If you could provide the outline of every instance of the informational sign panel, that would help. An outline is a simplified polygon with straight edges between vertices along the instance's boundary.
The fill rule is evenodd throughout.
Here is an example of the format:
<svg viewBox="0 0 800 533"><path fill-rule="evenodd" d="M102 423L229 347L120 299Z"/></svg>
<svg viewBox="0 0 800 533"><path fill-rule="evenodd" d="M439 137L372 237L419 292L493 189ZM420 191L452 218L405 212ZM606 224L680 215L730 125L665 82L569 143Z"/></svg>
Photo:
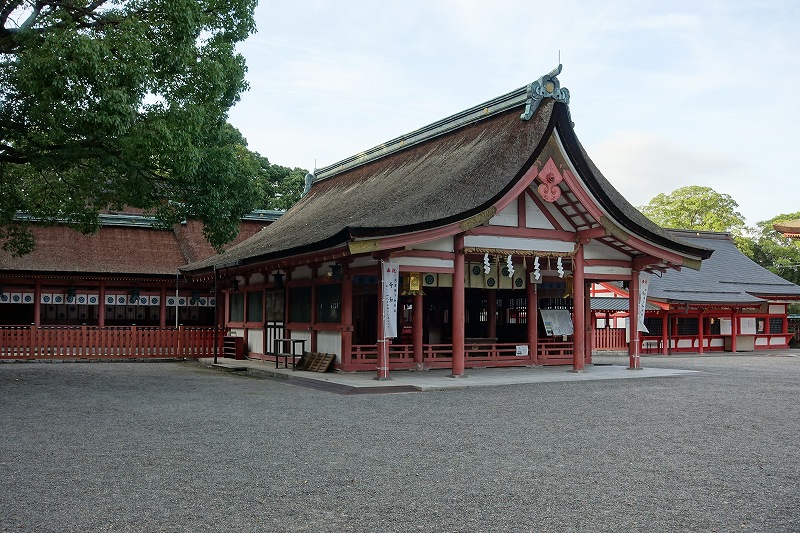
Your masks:
<svg viewBox="0 0 800 533"><path fill-rule="evenodd" d="M573 335L573 325L570 313L565 309L557 309L555 310L540 310L540 314L546 331L548 336L554 336Z"/></svg>
<svg viewBox="0 0 800 533"><path fill-rule="evenodd" d="M397 309L398 301L399 273L400 269L399 264L391 262L382 262L383 305L383 324L384 338L393 338L397 337Z"/></svg>
<svg viewBox="0 0 800 533"><path fill-rule="evenodd" d="M650 272L640 272L639 275L638 323L638 330L641 332L649 333L649 331L645 325L644 322L650 278Z"/></svg>

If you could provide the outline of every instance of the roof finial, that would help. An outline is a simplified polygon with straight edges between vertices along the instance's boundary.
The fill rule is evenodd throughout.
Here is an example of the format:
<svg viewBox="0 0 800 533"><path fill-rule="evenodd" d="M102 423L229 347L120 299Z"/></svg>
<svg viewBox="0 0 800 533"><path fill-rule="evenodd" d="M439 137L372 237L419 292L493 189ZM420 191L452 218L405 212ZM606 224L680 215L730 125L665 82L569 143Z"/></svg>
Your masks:
<svg viewBox="0 0 800 533"><path fill-rule="evenodd" d="M532 117L542 99L549 97L569 105L569 90L561 87L557 75L562 71L562 66L559 62L559 65L549 73L541 77L529 85L527 91L527 98L525 110L520 119L527 121Z"/></svg>

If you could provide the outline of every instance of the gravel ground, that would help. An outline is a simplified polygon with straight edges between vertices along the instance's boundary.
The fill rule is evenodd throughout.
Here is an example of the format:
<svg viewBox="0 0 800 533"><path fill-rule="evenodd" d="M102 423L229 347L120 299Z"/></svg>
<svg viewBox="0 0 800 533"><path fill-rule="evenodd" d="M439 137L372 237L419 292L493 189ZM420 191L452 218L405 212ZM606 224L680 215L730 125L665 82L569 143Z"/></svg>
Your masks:
<svg viewBox="0 0 800 533"><path fill-rule="evenodd" d="M643 365L702 370L686 377L539 384L417 393L342 396L268 379L257 379L201 368L189 363L0 363L0 531L630 531L800 531L800 445L800 357L758 355L710 357L644 357ZM625 357L596 357L595 362L626 364Z"/></svg>

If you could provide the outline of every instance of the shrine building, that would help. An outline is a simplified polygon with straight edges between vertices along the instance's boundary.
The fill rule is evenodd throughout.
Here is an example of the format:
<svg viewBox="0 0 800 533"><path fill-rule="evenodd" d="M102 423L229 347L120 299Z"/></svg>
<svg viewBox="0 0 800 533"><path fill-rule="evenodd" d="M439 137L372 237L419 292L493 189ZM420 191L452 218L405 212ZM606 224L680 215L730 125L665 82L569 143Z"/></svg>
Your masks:
<svg viewBox="0 0 800 533"><path fill-rule="evenodd" d="M270 358L291 350L336 354L335 367L343 371L375 371L380 379L399 369L447 368L460 377L466 368L492 366L570 365L578 372L591 360L592 317L588 287L594 282L621 281L632 287L629 298L630 315L638 317L640 273L700 268L713 250L675 237L645 217L617 192L592 162L576 136L569 108L569 91L559 85L561 66L533 83L318 170L307 177L307 191L301 200L270 226L223 253L183 266L180 271L192 281L217 281L225 290L225 325L231 335L244 338L244 346L251 357ZM639 367L638 321L632 321L630 365Z"/></svg>

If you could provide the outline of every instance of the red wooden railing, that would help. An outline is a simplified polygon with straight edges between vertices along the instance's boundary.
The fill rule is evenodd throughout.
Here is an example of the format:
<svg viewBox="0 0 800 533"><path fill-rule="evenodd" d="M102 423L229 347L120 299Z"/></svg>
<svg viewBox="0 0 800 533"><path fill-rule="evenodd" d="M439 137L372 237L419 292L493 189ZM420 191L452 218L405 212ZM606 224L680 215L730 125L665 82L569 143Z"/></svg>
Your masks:
<svg viewBox="0 0 800 533"><path fill-rule="evenodd" d="M488 343L484 344L465 344L465 368L496 366L515 366L532 364L532 359L528 356L516 356L517 343ZM538 364L550 365L571 364L573 356L573 342L556 342L546 341L539 344ZM426 368L450 368L452 364L452 344L424 344L423 349L423 363ZM355 345L352 347L351 364L353 370L374 370L377 363L377 345ZM415 364L413 358L413 346L408 344L391 344L389 348L389 362L392 369L412 368Z"/></svg>
<svg viewBox="0 0 800 533"><path fill-rule="evenodd" d="M594 342L593 349L600 350L626 350L628 346L626 339L626 328L599 328L594 330L594 334L593 336Z"/></svg>
<svg viewBox="0 0 800 533"><path fill-rule="evenodd" d="M214 355L214 328L204 327L188 327L168 328L133 326L96 327L92 326L0 326L0 359L99 359L154 358L187 358L210 357ZM222 338L222 332L218 330L218 338Z"/></svg>

